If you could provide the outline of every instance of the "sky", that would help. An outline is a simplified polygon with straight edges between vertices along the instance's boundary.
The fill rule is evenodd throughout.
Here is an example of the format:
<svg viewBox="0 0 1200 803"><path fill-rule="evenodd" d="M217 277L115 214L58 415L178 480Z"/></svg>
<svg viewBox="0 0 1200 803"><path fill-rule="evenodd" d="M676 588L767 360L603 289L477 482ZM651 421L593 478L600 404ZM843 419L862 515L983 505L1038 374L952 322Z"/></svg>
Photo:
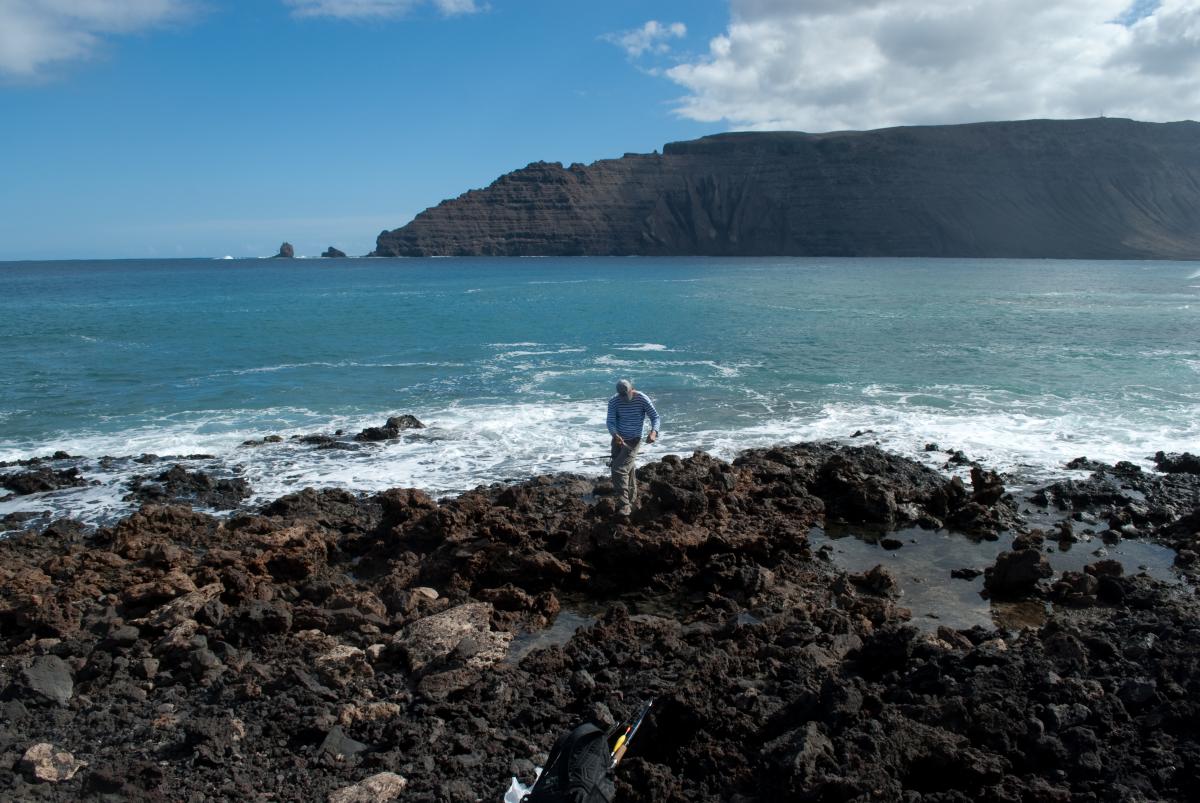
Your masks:
<svg viewBox="0 0 1200 803"><path fill-rule="evenodd" d="M834 130L1027 118L1129 117L1149 121L1194 119L1200 106L1200 0L488 0L0 0L0 259L264 256L289 240L299 255L316 256L330 244L353 255L370 252L379 231L401 226L422 210L533 161L585 162L660 149L664 143L731 130Z"/></svg>

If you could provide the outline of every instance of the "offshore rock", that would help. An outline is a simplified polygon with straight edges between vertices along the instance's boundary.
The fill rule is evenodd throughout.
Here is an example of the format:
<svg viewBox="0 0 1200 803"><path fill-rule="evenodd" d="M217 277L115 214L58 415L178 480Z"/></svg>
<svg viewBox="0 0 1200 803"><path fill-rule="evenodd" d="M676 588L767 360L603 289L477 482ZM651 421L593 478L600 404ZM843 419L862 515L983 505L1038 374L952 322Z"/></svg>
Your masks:
<svg viewBox="0 0 1200 803"><path fill-rule="evenodd" d="M632 154L587 165L537 162L423 212L404 227L378 235L375 256L678 255L747 256L883 256L1061 258L1200 258L1200 234L1195 211L1200 205L1200 122L1148 123L1102 117L1084 120L1041 120L892 128L862 132L740 132L666 144L662 154Z"/></svg>
<svg viewBox="0 0 1200 803"><path fill-rule="evenodd" d="M277 254L272 258L294 258L294 249L292 245L285 241L281 245Z"/></svg>
<svg viewBox="0 0 1200 803"><path fill-rule="evenodd" d="M415 417L409 414L389 417L382 427L367 427L354 437L356 441L379 441L392 440L400 437L401 432L408 429L419 429L424 428L424 424Z"/></svg>
<svg viewBox="0 0 1200 803"><path fill-rule="evenodd" d="M346 258L346 253L330 245L320 256L324 258Z"/></svg>
<svg viewBox="0 0 1200 803"><path fill-rule="evenodd" d="M0 476L0 486L12 491L19 496L54 490L67 487L77 487L89 485L87 481L76 467L60 470L44 467L28 471L12 473Z"/></svg>

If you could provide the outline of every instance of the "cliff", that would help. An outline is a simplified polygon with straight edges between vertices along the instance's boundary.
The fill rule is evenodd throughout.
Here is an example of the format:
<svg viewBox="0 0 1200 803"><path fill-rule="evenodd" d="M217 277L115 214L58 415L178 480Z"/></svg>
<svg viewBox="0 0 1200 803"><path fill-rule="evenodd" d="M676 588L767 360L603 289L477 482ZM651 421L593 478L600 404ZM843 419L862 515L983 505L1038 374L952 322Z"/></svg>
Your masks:
<svg viewBox="0 0 1200 803"><path fill-rule="evenodd" d="M537 162L423 212L404 227L379 234L375 256L668 255L761 256L786 255L1200 259L1200 122L1152 123L1102 118L1060 121L1046 120L891 128L873 131L814 134L794 132L732 133L667 144L661 154L632 154L587 165Z"/></svg>

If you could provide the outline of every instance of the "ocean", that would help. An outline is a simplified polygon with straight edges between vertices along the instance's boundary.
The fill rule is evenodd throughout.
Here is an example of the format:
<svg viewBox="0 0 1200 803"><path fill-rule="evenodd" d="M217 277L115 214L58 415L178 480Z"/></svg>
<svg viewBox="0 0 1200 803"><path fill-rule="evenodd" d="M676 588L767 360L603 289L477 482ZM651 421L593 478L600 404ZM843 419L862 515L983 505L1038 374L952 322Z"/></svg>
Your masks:
<svg viewBox="0 0 1200 803"><path fill-rule="evenodd" d="M1062 466L1075 456L1150 464L1154 451L1198 450L1200 436L1200 263L925 259L668 258L145 260L0 263L0 461L67 452L93 485L0 501L0 514L37 509L103 523L133 508L123 497L130 478L163 470L131 459L141 454L213 456L184 462L187 468L248 479L260 501L308 486L373 490L410 485L440 495L548 471L606 472L605 404L618 377L628 377L655 401L664 419L662 441L644 450L645 460L702 449L728 459L747 447L819 439L876 444L940 468L953 448L1026 484L1070 474ZM318 449L290 437L341 430L350 435L406 412L428 424L392 442L349 450ZM242 442L279 434L284 442L247 447Z"/></svg>

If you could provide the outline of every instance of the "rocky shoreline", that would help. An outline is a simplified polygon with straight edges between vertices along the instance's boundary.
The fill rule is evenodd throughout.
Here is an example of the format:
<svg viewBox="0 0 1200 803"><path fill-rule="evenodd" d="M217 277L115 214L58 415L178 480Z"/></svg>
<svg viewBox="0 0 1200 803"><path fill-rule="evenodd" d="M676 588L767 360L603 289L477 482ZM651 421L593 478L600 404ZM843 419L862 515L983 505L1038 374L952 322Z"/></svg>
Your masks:
<svg viewBox="0 0 1200 803"><path fill-rule="evenodd" d="M516 485L492 485L439 501L410 488L369 495L308 489L223 519L163 500L210 492L236 503L245 488L180 468L158 474L140 511L98 531L68 520L28 520L29 531L0 542L0 796L36 800L499 800L513 774L528 782L558 733L585 717L610 724L653 696L657 703L617 779L622 800L1185 800L1200 778L1200 623L1194 584L1200 536L1200 478L1191 455L1162 456L1159 473L1082 461L1088 479L1058 482L1017 499L996 473L974 465L969 484L872 447L803 444L745 452L730 464L701 453L685 459L670 456L639 469L646 504L631 520L616 519L606 483L578 476L544 476ZM911 624L895 579L885 568L847 574L808 542L816 525L885 535L900 528L946 529L1005 542L985 581L990 595L1049 601L1053 613L1041 628L921 632ZM1105 559L1055 577L1044 561L1047 548L1080 540L1152 539L1176 549L1181 585L1164 584ZM586 621L584 607L596 615L568 639L537 640L557 618ZM35 464L47 483L83 481Z"/></svg>

